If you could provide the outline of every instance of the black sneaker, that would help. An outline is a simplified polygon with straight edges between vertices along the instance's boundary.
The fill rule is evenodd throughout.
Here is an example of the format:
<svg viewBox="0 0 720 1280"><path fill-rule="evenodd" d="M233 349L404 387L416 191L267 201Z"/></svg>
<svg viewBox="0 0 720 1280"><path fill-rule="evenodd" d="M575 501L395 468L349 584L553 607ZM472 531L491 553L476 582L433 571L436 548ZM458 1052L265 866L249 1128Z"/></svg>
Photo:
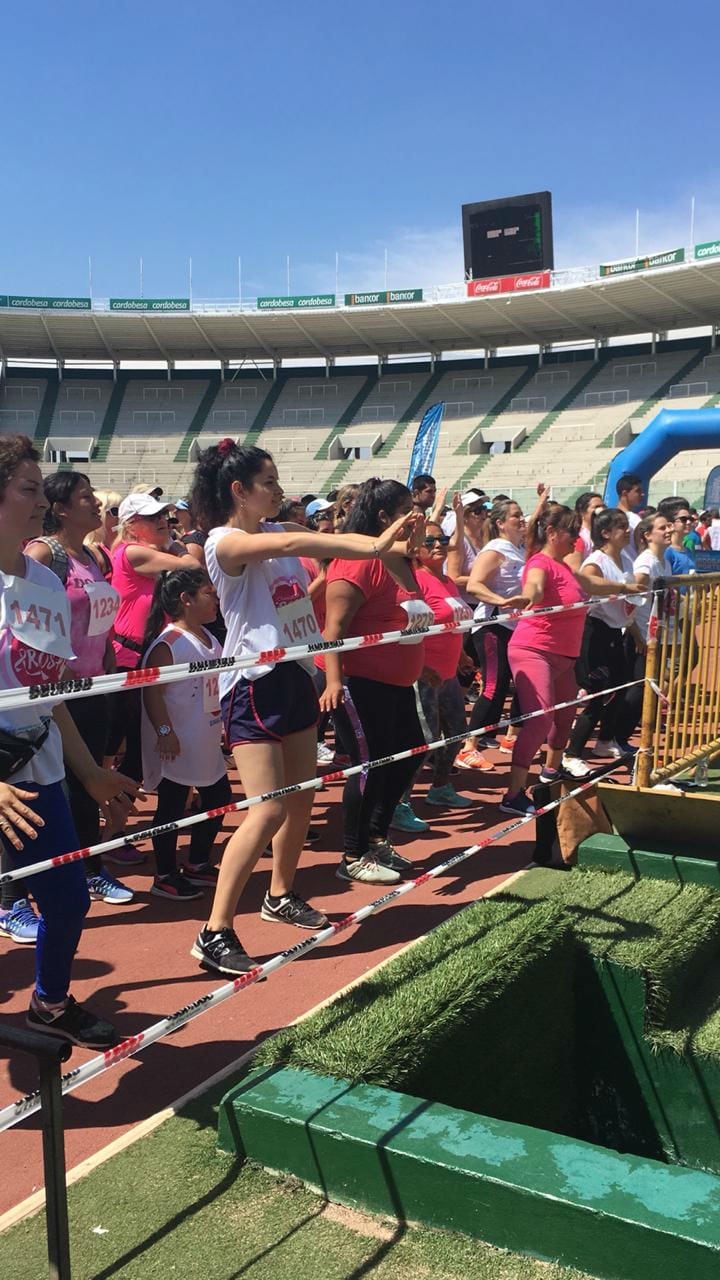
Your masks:
<svg viewBox="0 0 720 1280"><path fill-rule="evenodd" d="M111 1049L120 1042L121 1038L114 1026L77 1002L74 997L70 996L64 1010L56 1013L42 1009L32 1002L26 1016L26 1025L33 1030L47 1034L85 1048L103 1050Z"/></svg>
<svg viewBox="0 0 720 1280"><path fill-rule="evenodd" d="M166 876L156 876L149 892L153 895L178 901L186 901L199 898L202 894L200 889L184 875L182 871L178 870Z"/></svg>
<svg viewBox="0 0 720 1280"><path fill-rule="evenodd" d="M269 894L266 893L261 909L261 919L268 922L272 921L291 924L304 929L315 930L323 928L328 922L327 917L322 913L314 909L298 895L293 890L283 896L275 906L269 901Z"/></svg>
<svg viewBox="0 0 720 1280"><path fill-rule="evenodd" d="M398 873L402 876L407 877L414 871L414 864L408 859L399 854L389 841L385 840L378 843L371 844L369 850L370 856L377 860L380 865Z"/></svg>
<svg viewBox="0 0 720 1280"><path fill-rule="evenodd" d="M200 931L191 949L191 955L200 961L201 967L207 970L219 972L234 976L247 972L258 966L258 961L249 957L232 928L226 928L213 932L205 926Z"/></svg>

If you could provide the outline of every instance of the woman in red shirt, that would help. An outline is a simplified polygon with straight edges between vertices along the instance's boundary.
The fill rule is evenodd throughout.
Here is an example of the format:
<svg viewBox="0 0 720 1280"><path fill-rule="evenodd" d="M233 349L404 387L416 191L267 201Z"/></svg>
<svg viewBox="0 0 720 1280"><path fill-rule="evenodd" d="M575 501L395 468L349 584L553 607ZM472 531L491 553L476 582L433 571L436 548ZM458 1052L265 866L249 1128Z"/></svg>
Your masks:
<svg viewBox="0 0 720 1280"><path fill-rule="evenodd" d="M467 728L464 692L457 677L459 662L471 663L463 649L464 633L455 630L425 639L425 671L417 683L422 709L432 740L436 740L442 735L451 738L464 734ZM417 554L416 578L424 600L432 610L435 624L451 624L472 619L472 611L460 595L454 582L444 574L443 570L451 539L438 524L431 521L426 525L424 541ZM462 809L473 806L474 801L457 793L450 781L451 769L462 742L457 741L433 751L430 762L433 780L425 798L427 804L446 809ZM427 823L417 817L409 806L409 792L393 817L392 826L403 830L418 831L427 830ZM453 539L463 537L461 496L457 493L452 504L458 519Z"/></svg>
<svg viewBox="0 0 720 1280"><path fill-rule="evenodd" d="M320 704L323 710L332 711L339 743L354 764L422 745L424 740L416 707L413 685L425 668L424 643L419 635L392 645L362 648L346 654L328 653L325 658L327 685ZM397 630L423 630L434 622L433 613L422 598L410 559L424 535L424 521L416 517L404 555L394 550L373 561L332 560L327 573L325 640ZM417 769L418 755L347 779L344 795L344 856L337 873L341 879L372 883L394 883L411 870L412 863L398 855L386 838L394 811ZM372 479L363 484L343 531L378 536L403 514L413 512L410 491L397 481Z"/></svg>

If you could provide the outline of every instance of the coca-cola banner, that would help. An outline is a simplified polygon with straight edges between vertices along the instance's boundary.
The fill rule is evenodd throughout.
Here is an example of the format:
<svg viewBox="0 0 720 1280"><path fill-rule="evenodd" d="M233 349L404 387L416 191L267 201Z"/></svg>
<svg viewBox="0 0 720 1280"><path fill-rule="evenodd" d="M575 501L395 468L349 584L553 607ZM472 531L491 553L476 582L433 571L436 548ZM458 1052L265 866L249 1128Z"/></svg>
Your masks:
<svg viewBox="0 0 720 1280"><path fill-rule="evenodd" d="M483 297L497 294L521 292L543 289L550 287L550 271L543 271L523 274L473 280L468 282L466 288L468 297Z"/></svg>

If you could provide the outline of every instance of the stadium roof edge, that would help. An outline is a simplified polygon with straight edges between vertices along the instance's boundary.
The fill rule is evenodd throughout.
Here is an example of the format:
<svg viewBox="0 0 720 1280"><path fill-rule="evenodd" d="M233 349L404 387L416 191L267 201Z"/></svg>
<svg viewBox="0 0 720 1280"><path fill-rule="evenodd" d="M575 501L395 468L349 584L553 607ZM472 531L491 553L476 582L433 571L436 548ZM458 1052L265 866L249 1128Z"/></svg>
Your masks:
<svg viewBox="0 0 720 1280"><path fill-rule="evenodd" d="M350 357L385 358L459 351L492 351L523 345L543 347L556 343L583 342L720 325L720 258L605 278L572 280L571 273L558 273L564 283L519 294L466 298L463 285L446 287L435 301L401 304L308 309L301 312L230 308L227 303L194 302L189 311L167 313L110 311L95 303L92 310L0 309L0 360L139 361L157 359L204 362L310 360Z"/></svg>

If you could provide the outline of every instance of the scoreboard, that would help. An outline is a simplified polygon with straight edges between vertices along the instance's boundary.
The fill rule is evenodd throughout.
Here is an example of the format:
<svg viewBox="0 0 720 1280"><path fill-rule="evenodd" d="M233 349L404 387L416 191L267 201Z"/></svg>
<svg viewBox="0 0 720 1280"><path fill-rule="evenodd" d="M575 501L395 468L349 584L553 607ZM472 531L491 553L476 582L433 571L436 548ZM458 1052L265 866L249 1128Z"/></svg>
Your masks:
<svg viewBox="0 0 720 1280"><path fill-rule="evenodd" d="M497 200L462 205L464 255L466 279L478 279L512 275L554 268L551 193L546 191Z"/></svg>

